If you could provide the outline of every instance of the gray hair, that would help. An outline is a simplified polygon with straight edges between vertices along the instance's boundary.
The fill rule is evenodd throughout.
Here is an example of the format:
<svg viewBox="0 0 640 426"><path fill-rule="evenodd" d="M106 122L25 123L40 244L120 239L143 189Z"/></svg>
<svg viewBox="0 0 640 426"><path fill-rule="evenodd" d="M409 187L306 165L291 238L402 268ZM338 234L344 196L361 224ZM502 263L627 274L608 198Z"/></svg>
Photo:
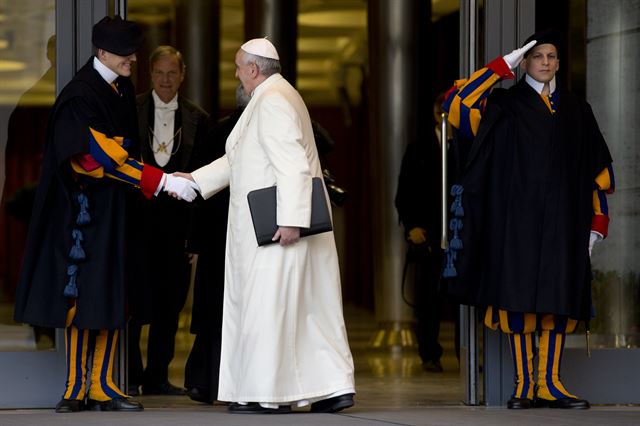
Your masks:
<svg viewBox="0 0 640 426"><path fill-rule="evenodd" d="M258 69L260 73L268 77L274 74L281 72L281 68L280 61L275 59L269 58L264 57L252 54L244 51L245 57L247 63L254 63Z"/></svg>
<svg viewBox="0 0 640 426"><path fill-rule="evenodd" d="M239 107L243 108L247 106L251 99L251 96L246 94L243 85L238 85L235 95L236 97L236 106Z"/></svg>

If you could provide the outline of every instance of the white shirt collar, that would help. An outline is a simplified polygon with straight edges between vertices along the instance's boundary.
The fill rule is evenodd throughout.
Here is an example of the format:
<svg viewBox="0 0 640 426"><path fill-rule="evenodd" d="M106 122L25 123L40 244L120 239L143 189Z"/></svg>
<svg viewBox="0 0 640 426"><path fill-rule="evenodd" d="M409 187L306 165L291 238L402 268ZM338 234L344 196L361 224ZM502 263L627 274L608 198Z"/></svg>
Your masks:
<svg viewBox="0 0 640 426"><path fill-rule="evenodd" d="M109 84L113 83L117 78L118 74L114 72L101 62L98 58L94 56L93 61L93 67L102 77L105 81Z"/></svg>
<svg viewBox="0 0 640 426"><path fill-rule="evenodd" d="M545 84L536 80L528 74L526 74L525 77L527 83L540 95L542 91ZM555 75L549 83L549 94L552 94L555 90L556 88L556 84Z"/></svg>
<svg viewBox="0 0 640 426"><path fill-rule="evenodd" d="M177 109L178 105L177 98L178 100L178 96L177 92L176 95L167 103L166 103L161 99L160 98L155 91L156 90L152 90L152 95L154 102L154 107L157 108L173 110Z"/></svg>

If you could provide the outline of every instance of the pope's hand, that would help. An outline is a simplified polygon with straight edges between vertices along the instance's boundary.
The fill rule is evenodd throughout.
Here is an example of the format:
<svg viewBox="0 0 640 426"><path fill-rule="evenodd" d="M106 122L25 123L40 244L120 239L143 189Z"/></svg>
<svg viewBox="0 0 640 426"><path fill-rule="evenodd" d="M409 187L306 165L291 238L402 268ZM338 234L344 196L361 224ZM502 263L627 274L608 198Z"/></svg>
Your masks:
<svg viewBox="0 0 640 426"><path fill-rule="evenodd" d="M519 65L527 51L528 51L536 44L536 40L532 40L521 48L513 50L512 52L504 56L503 58L509 68L513 70L515 68Z"/></svg>
<svg viewBox="0 0 640 426"><path fill-rule="evenodd" d="M280 226L272 238L272 241L279 241L280 245L284 246L296 243L300 238L300 228L296 227L288 227Z"/></svg>
<svg viewBox="0 0 640 426"><path fill-rule="evenodd" d="M589 256L591 257L593 246L594 248L595 243L600 241L604 238L603 237L601 233L595 231L591 231L590 235L589 244Z"/></svg>
<svg viewBox="0 0 640 426"><path fill-rule="evenodd" d="M165 179L163 190L175 198L191 202L196 198L197 194L198 186L192 181L183 177L165 174L166 181Z"/></svg>
<svg viewBox="0 0 640 426"><path fill-rule="evenodd" d="M173 176L181 177L189 180L193 182L195 182L191 174L189 173L179 172L175 172L174 171Z"/></svg>

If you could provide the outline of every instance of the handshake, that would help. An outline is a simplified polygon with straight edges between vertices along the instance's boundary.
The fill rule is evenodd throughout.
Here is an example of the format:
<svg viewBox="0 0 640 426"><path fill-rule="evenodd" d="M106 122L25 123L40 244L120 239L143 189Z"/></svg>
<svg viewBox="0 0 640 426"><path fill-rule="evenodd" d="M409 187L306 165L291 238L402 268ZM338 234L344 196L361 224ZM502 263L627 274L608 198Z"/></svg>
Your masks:
<svg viewBox="0 0 640 426"><path fill-rule="evenodd" d="M197 191L199 191L198 185L194 182L189 174L181 173L167 174L165 173L162 178L158 188L157 193L161 190L166 192L173 197L183 201L192 202L197 196Z"/></svg>

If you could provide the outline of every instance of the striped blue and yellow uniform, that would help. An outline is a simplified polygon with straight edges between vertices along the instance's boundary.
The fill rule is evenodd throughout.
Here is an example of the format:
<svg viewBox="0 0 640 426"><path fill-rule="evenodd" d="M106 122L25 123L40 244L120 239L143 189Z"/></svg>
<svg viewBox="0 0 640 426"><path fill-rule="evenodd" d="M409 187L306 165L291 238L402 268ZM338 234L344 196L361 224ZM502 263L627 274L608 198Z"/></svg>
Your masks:
<svg viewBox="0 0 640 426"><path fill-rule="evenodd" d="M564 388L559 377L560 365L566 334L574 331L577 325L577 321L566 316L547 314L521 313L495 309L489 305L485 317L485 325L494 330L499 329L509 336L515 374L515 386L512 397L533 399L535 391L536 397L551 400L575 397ZM448 114L448 121L464 138L474 138L477 133L488 96L493 86L502 79L510 79L514 76L502 57L498 57L485 67L473 73L469 79L457 80L447 94L443 108ZM603 237L607 237L609 220L606 194L613 192L615 188L613 170L610 164L594 178L592 230L600 233ZM539 330L538 373L537 383L533 381L533 363L535 344L534 333ZM555 113L558 91L554 91L550 96L540 96L551 112Z"/></svg>
<svg viewBox="0 0 640 426"><path fill-rule="evenodd" d="M71 165L74 172L96 178L111 178L139 187L147 198L152 197L162 177L162 171L129 157L127 149L130 141L121 136L110 137L92 128L88 128L89 153L78 155L71 159Z"/></svg>
<svg viewBox="0 0 640 426"><path fill-rule="evenodd" d="M113 382L113 368L118 330L89 330L77 328L74 323L77 308L74 304L68 311L65 332L67 375L66 387L63 399L84 400L88 389L88 398L97 401L105 401L126 396ZM70 160L72 169L75 173L99 179L104 178L115 179L139 187L147 198L152 198L161 180L163 171L144 164L130 157L127 150L129 141L120 136L110 137L92 128L87 129L89 152L75 156ZM91 375L87 384L88 359L91 359Z"/></svg>

